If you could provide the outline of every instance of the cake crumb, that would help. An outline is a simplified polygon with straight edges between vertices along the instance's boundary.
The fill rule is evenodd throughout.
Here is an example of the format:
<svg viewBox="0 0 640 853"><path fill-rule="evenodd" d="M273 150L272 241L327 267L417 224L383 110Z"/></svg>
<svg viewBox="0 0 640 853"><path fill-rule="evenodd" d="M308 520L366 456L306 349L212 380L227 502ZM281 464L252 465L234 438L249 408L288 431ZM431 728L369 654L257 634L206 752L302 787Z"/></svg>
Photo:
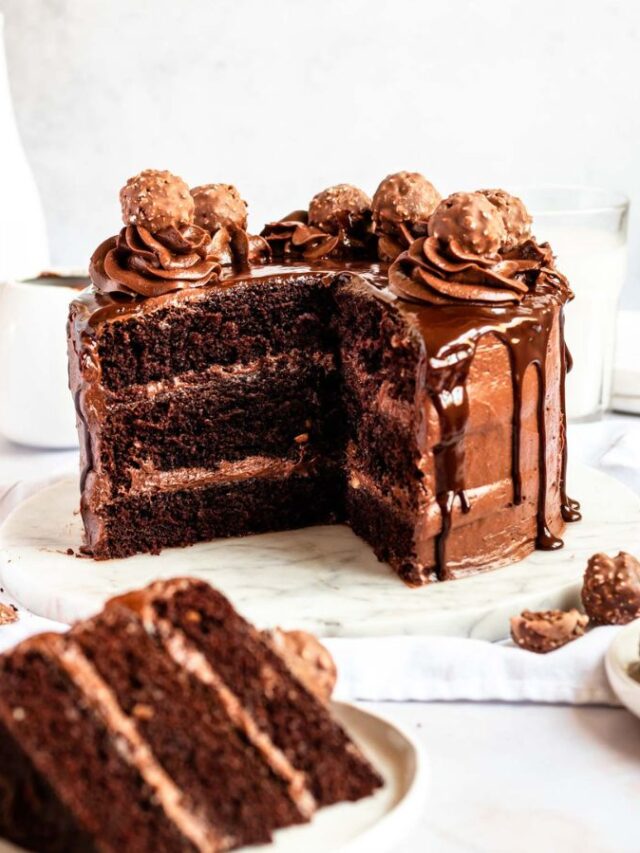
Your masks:
<svg viewBox="0 0 640 853"><path fill-rule="evenodd" d="M147 704L141 703L136 703L132 710L133 715L137 718L143 720L148 720L152 719L154 715L154 711L152 707Z"/></svg>
<svg viewBox="0 0 640 853"><path fill-rule="evenodd" d="M0 602L0 625L10 624L16 622L19 617L17 608L13 605L8 605Z"/></svg>

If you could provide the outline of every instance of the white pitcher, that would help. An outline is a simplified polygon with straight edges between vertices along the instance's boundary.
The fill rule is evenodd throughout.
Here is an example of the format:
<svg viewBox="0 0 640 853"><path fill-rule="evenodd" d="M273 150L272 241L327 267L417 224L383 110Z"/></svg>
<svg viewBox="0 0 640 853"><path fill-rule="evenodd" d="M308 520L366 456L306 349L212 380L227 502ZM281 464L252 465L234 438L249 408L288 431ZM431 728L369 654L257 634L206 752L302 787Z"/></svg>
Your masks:
<svg viewBox="0 0 640 853"><path fill-rule="evenodd" d="M0 12L0 186L2 190L0 194L0 282L37 276L41 272L50 267L49 254L43 210L37 187L18 134L11 98L4 52L4 39L3 35L4 19Z"/></svg>
<svg viewBox="0 0 640 853"><path fill-rule="evenodd" d="M48 274L32 280L6 282L0 289L0 433L13 442L40 448L69 448L77 445L74 404L68 386L66 327L69 304L88 283L87 277Z"/></svg>

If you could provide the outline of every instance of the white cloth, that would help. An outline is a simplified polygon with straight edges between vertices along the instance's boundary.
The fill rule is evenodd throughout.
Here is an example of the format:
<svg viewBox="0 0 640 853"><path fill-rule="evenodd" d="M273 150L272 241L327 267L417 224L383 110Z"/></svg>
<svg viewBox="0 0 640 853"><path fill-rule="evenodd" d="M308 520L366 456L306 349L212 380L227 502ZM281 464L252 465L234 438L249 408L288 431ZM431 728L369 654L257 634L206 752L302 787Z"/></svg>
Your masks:
<svg viewBox="0 0 640 853"><path fill-rule="evenodd" d="M406 701L452 701L456 700L619 705L608 683L603 662L604 655L618 627L600 627L592 630L583 637L545 655L525 651L510 643L490 643L480 640L449 637L390 637L365 639L337 638L324 641L334 657L339 674L335 698L342 699Z"/></svg>
<svg viewBox="0 0 640 853"><path fill-rule="evenodd" d="M443 637L336 638L327 641L340 673L336 696L345 699L380 700L450 700L528 702L586 704L617 704L607 682L603 664L603 656L617 628L597 628L561 649L546 655L538 655L516 648L509 642L492 644L477 640ZM640 493L640 417L614 417L597 423L571 426L569 440L572 457L606 471ZM0 442L0 523L19 502L75 464L75 454L50 454L25 451ZM30 634L45 630L62 630L64 626L26 613L20 607L21 619L17 624L0 627L0 651ZM19 479L20 471L32 478L37 474L41 479ZM10 601L6 595L0 594L0 600Z"/></svg>

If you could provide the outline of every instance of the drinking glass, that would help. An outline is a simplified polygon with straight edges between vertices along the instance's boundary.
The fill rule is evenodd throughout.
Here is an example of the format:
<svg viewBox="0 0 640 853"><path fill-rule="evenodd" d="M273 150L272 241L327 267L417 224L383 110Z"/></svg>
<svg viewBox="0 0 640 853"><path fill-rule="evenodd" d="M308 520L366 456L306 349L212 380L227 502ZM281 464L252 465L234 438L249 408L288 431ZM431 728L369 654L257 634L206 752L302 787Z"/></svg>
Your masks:
<svg viewBox="0 0 640 853"><path fill-rule="evenodd" d="M623 194L605 189L579 186L520 187L516 192L523 200L533 217L533 233L539 242L549 241L557 260L557 268L566 275L576 298L565 307L566 342L573 359L573 368L567 378L566 396L568 418L573 421L595 420L602 416L610 402L614 358L616 319L620 292L625 280L627 261L627 226L629 201Z"/></svg>

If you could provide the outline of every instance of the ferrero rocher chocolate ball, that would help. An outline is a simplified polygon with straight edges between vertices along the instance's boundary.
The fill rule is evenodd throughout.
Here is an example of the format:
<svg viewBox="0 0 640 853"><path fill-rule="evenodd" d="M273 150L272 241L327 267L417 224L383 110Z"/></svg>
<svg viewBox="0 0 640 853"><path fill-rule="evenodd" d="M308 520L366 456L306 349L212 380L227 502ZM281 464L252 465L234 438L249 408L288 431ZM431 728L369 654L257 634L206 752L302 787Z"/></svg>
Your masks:
<svg viewBox="0 0 640 853"><path fill-rule="evenodd" d="M502 247L502 251L510 251L516 248L530 238L532 219L521 199L501 189L488 189L478 191L483 195L496 207L502 218L506 234Z"/></svg>
<svg viewBox="0 0 640 853"><path fill-rule="evenodd" d="M511 617L511 635L513 640L519 647L538 653L546 653L556 649L583 635L589 620L588 616L581 614L576 608L567 612L556 610L537 612L525 611L519 616Z"/></svg>
<svg viewBox="0 0 640 853"><path fill-rule="evenodd" d="M337 671L335 663L330 653L315 636L303 631L287 631L277 628L265 633L278 651L283 657L291 670L307 688L311 692L324 702L329 702L337 679Z"/></svg>
<svg viewBox="0 0 640 853"><path fill-rule="evenodd" d="M120 200L124 225L136 225L155 232L174 226L178 227L192 222L194 214L194 202L187 184L180 178L168 172L148 169L129 179L120 192Z"/></svg>
<svg viewBox="0 0 640 853"><path fill-rule="evenodd" d="M584 577L582 599L586 612L595 623L603 624L624 625L640 617L640 562L629 553L621 552L614 558L602 553L597 553L590 558Z"/></svg>
<svg viewBox="0 0 640 853"><path fill-rule="evenodd" d="M191 192L195 203L195 224L213 234L221 228L238 228L246 231L247 223L247 204L241 197L235 186L221 183L204 185L193 188Z"/></svg>
<svg viewBox="0 0 640 853"><path fill-rule="evenodd" d="M308 219L309 225L314 226L330 233L336 233L341 229L348 231L353 224L367 216L371 207L371 200L363 191L354 186L347 184L338 184L315 195L309 204Z"/></svg>
<svg viewBox="0 0 640 853"><path fill-rule="evenodd" d="M441 196L432 184L421 174L404 171L387 176L379 185L372 199L372 213L376 231L391 235L396 233L398 223L408 223L415 235L426 234L428 220L441 200Z"/></svg>
<svg viewBox="0 0 640 853"><path fill-rule="evenodd" d="M502 217L497 209L485 196L478 192L458 192L445 199L437 206L430 219L428 229L429 235L444 243L454 247L468 255L487 256L496 254L504 243L506 233Z"/></svg>

